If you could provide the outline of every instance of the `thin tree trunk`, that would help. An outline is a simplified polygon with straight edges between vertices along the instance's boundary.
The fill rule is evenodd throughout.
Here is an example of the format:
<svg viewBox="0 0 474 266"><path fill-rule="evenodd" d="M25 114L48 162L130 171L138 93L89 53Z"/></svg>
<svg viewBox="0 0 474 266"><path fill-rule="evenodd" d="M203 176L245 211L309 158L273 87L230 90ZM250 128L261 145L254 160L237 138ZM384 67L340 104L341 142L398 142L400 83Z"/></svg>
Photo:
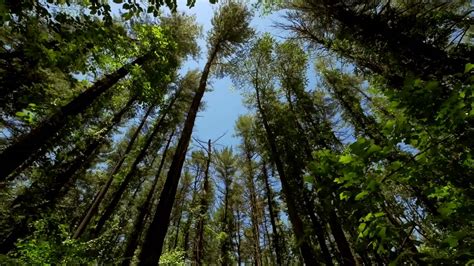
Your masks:
<svg viewBox="0 0 474 266"><path fill-rule="evenodd" d="M229 213L229 196L231 193L231 182L227 183L227 181L223 181L226 183L225 186L224 207L224 212L222 224L222 231L227 233L227 235L223 242L221 249L222 265L229 265L231 264L231 260L229 256L229 255L231 248L231 237L228 235L232 235L232 231L230 227L230 222L228 217ZM226 180L229 177L225 177Z"/></svg>
<svg viewBox="0 0 474 266"><path fill-rule="evenodd" d="M262 220L264 232L263 235L264 237L263 242L263 246L265 249L266 251L266 247L271 246L271 242L270 233L268 229L268 219L264 212L264 210L262 210L263 215ZM274 264L274 262L273 258L269 258L269 257L264 255L263 253L267 253L264 251L262 253L262 265L265 265ZM270 256L271 254L271 248L270 250ZM263 263L263 260L265 260L265 263Z"/></svg>
<svg viewBox="0 0 474 266"><path fill-rule="evenodd" d="M129 73L128 69L134 65L140 65L144 63L148 55L146 54L123 66L111 74L106 75L85 91L80 94L45 121L25 135L20 137L18 141L6 148L0 155L0 162L2 162L2 166L0 169L0 181L4 181L19 167L26 161L32 157L37 158L37 156L44 154L47 150L46 146L69 121L73 117L84 112L96 99Z"/></svg>
<svg viewBox="0 0 474 266"><path fill-rule="evenodd" d="M195 203L195 201L197 197L198 181L197 183L200 172L200 168L199 165L196 171L196 175L194 181L192 197L191 207L188 211L188 215L184 229L185 235L184 237L183 250L185 254L185 260L189 258L188 254L189 246L189 239L191 224L193 220L193 213L190 209L194 209Z"/></svg>
<svg viewBox="0 0 474 266"><path fill-rule="evenodd" d="M253 246L254 254L254 262L256 266L262 265L261 264L260 237L258 225L258 219L257 198L255 186L253 178L254 178L254 174L251 155L250 152L249 147L244 147L245 151L248 168L248 172L247 181L250 194L251 212L251 221L252 225L254 248Z"/></svg>
<svg viewBox="0 0 474 266"><path fill-rule="evenodd" d="M128 238L127 243L124 254L124 259L122 263L123 266L129 266L132 259L136 249L138 246L138 241L143 230L145 223L145 219L151 209L153 196L155 192L167 155L171 141L174 135L174 132L172 132L169 137L166 145L163 152L161 160L152 185L146 199L139 209L139 214L135 220L132 232Z"/></svg>
<svg viewBox="0 0 474 266"><path fill-rule="evenodd" d="M159 203L156 210L155 216L151 224L150 229L146 237L140 256L140 265L147 265L157 264L161 255L163 243L168 228L171 211L175 198L176 192L185 158L198 110L206 88L207 81L212 63L216 57L220 47L219 43L212 51L203 71L198 88L194 97L185 122L182 134L178 143L176 151L171 164L163 190L161 194Z"/></svg>
<svg viewBox="0 0 474 266"><path fill-rule="evenodd" d="M272 227L273 240L272 243L274 247L275 252L277 261L277 265L283 265L282 254L280 253L284 250L281 247L282 241L278 232L278 229L276 223L276 215L274 210L273 201L273 192L270 186L269 181L268 172L266 167L266 163L264 160L262 163L262 172L265 185L267 202L269 207L269 212L270 220Z"/></svg>
<svg viewBox="0 0 474 266"><path fill-rule="evenodd" d="M199 209L199 218L197 227L196 231L197 237L197 244L195 248L195 261L197 265L201 265L203 256L204 248L204 226L208 209L209 202L208 201L210 187L209 176L209 170L211 159L212 150L211 144L211 140L208 140L208 151L207 149L208 154L206 163L206 167L204 172L203 189L203 193L200 204Z"/></svg>
<svg viewBox="0 0 474 266"><path fill-rule="evenodd" d="M236 231L237 239L237 256L238 264L239 266L242 264L241 249L241 237L240 232L241 228L241 222L240 211L241 210L237 209L237 219L236 223L237 227Z"/></svg>
<svg viewBox="0 0 474 266"><path fill-rule="evenodd" d="M180 213L177 223L176 228L176 233L174 243L172 247L174 249L176 249L178 244L179 238L180 223L181 224L182 213ZM182 205L181 207L183 207Z"/></svg>
<svg viewBox="0 0 474 266"><path fill-rule="evenodd" d="M312 224L312 228L314 233L316 234L316 238L319 244L322 253L327 265L332 265L332 258L327 245L325 235L326 229L319 218L315 214L316 209L312 200L308 196L303 186L298 186L303 192L303 204L309 217Z"/></svg>
<svg viewBox="0 0 474 266"><path fill-rule="evenodd" d="M184 198L187 191L185 191L185 187L183 186L180 190L179 196L180 194L181 196L181 202L180 206L178 210L178 220L176 224L176 233L174 243L171 247L173 248L171 249L176 249L178 244L179 238L179 233L182 216L184 206L185 202L185 198Z"/></svg>
<svg viewBox="0 0 474 266"><path fill-rule="evenodd" d="M166 108L162 113L159 120L154 126L151 133L147 136L145 142L139 152L127 174L117 190L114 194L112 199L105 209L96 226L94 233L95 237L97 237L101 231L103 227L113 213L132 179L135 175L138 169L138 164L142 161L155 138L157 136L161 129L163 129L165 124L165 120L167 116L180 94L180 90L179 89Z"/></svg>
<svg viewBox="0 0 474 266"><path fill-rule="evenodd" d="M83 233L88 226L92 218L96 213L98 208L105 196L112 183L115 176L119 171L126 157L131 150L133 146L148 118L155 106L151 104L147 111L143 117L139 125L132 136L125 150L118 161L114 166L112 170L109 174L109 176L106 182L102 187L99 193L90 206L87 211L74 233L72 238L76 239L80 238Z"/></svg>
<svg viewBox="0 0 474 266"><path fill-rule="evenodd" d="M328 221L331 231L343 260L343 265L355 265L356 263L355 259L350 248L349 242L348 242L338 218L336 212L329 206L329 217L329 221Z"/></svg>

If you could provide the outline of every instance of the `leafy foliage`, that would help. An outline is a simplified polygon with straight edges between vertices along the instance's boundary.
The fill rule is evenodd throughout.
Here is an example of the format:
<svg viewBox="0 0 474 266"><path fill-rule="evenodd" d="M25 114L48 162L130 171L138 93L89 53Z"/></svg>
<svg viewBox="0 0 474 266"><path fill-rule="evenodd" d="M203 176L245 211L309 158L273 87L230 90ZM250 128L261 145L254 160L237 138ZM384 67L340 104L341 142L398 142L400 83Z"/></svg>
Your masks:
<svg viewBox="0 0 474 266"><path fill-rule="evenodd" d="M330 265L467 264L473 263L474 215L473 187L474 165L474 61L472 50L472 3L468 1L435 1L421 4L416 1L345 1L313 0L255 4L266 12L277 10L285 14L276 24L290 35L276 36L271 33L257 33L251 28L252 8L238 1L223 1L217 8L207 38L206 64L182 75L189 59L199 58L201 29L195 18L175 12L163 16L162 7L176 11L177 1L52 1L8 1L0 5L0 133L1 162L0 205L0 264L143 264L186 265L191 264L314 265L323 263ZM242 93L249 113L239 117L235 125L236 145L222 147L218 140L203 142L191 136L210 78L229 77ZM193 8L197 1L189 0L186 5Z"/></svg>

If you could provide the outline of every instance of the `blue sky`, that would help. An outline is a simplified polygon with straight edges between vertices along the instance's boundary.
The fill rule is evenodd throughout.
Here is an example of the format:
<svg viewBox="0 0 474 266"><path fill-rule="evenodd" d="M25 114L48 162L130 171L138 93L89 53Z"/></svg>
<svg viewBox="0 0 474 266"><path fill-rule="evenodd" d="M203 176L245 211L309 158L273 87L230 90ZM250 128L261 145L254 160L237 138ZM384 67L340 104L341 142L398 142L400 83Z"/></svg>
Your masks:
<svg viewBox="0 0 474 266"><path fill-rule="evenodd" d="M242 103L242 97L239 91L233 88L230 78L219 79L212 77L208 85L213 89L205 94L204 99L206 108L205 111L199 113L194 129L193 137L206 141L210 139L214 140L225 134L217 143L221 145L231 145L236 146L240 141L233 136L234 132L234 125L238 116L248 112ZM198 23L203 26L203 39L198 42L201 48L201 58L197 61L188 61L183 67L182 73L192 69L197 69L202 70L205 63L207 53L205 38L207 32L212 28L211 23L211 19L217 6L210 4L208 0L197 0L195 6L190 9L186 7L186 0L178 0L178 10L190 14L195 15ZM279 15L261 16L257 11L251 25L259 33L270 31L275 33L279 32L270 26Z"/></svg>

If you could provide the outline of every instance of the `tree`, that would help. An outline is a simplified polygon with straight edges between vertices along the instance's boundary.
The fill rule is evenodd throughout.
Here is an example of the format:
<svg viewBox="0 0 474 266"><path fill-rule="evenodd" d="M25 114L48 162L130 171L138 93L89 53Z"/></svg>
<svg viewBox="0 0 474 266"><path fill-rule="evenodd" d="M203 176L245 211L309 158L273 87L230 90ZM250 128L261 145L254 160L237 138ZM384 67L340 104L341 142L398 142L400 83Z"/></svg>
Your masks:
<svg viewBox="0 0 474 266"><path fill-rule="evenodd" d="M265 107L262 98L266 98L268 94L263 95L271 88L272 77L270 71L271 50L273 44L273 40L267 36L256 41L255 46L250 50L249 57L251 61L238 70L234 75L237 80L245 80L242 82L249 82L251 87L255 90L256 102L256 106L261 119L266 136L267 143L271 160L276 166L280 179L282 183L282 187L288 209L289 217L302 255L306 264L312 264L316 263L316 256L309 242L308 236L305 236L303 222L297 210L297 203L292 191L292 185L290 180L285 173L285 168L278 149L275 136L274 129L270 126ZM330 255L326 252L326 263L331 262Z"/></svg>
<svg viewBox="0 0 474 266"><path fill-rule="evenodd" d="M236 123L236 134L241 137L242 143L240 148L244 159L243 163L243 173L246 177L245 187L247 187L249 191L251 210L251 218L253 234L254 252L254 262L257 266L262 264L261 257L260 243L259 220L260 214L259 214L257 189L256 187L255 180L257 176L256 172L254 158L256 154L256 144L252 142L251 138L253 122L250 117L246 117L240 116ZM278 254L279 250L276 250L279 263L281 265L281 254Z"/></svg>
<svg viewBox="0 0 474 266"><path fill-rule="evenodd" d="M191 136L197 112L206 88L207 80L212 66L216 59L230 56L236 48L246 40L253 33L248 27L250 15L249 11L243 6L233 2L223 4L212 21L214 28L209 37L209 49L208 60L203 70L199 85L188 113L184 126L172 163L170 167L159 203L156 210L156 214L150 226L150 229L145 239L144 246L140 255L140 263L145 264L154 264L158 262L166 233L169 223L169 218L173 204L187 149Z"/></svg>
<svg viewBox="0 0 474 266"><path fill-rule="evenodd" d="M218 177L222 179L223 187L223 200L221 208L220 222L221 232L225 233L224 239L222 239L221 250L221 263L224 265L232 265L232 259L231 255L233 248L232 237L234 233L234 229L233 212L232 208L233 204L233 185L236 169L236 158L231 149L226 147L218 152L215 157L215 167Z"/></svg>
<svg viewBox="0 0 474 266"><path fill-rule="evenodd" d="M8 1L0 7L0 131L0 157L4 172L0 184L0 260L8 264L173 264L247 264L264 265L309 264L345 265L426 264L468 264L472 261L473 231L473 121L472 2L462 1L358 1L301 0L255 4L266 12L282 8L276 26L290 31L282 36L264 32L256 36L250 27L251 11L243 3L229 0L219 5L212 20L213 28L207 35L207 49L202 72L193 70L182 76L185 58L198 55L200 28L193 18L176 12L161 17L157 7L177 8L175 1L117 1L113 4L99 1ZM192 133L210 77L229 77L242 93L248 112L237 119L234 130L237 143L200 142Z"/></svg>
<svg viewBox="0 0 474 266"><path fill-rule="evenodd" d="M196 234L197 238L194 250L194 258L197 264L201 266L204 255L205 249L205 242L204 238L205 228L205 223L208 219L208 213L210 202L210 172L209 174L212 152L211 140L208 140L207 153L204 169L203 176L202 193L199 204L198 220L196 228Z"/></svg>

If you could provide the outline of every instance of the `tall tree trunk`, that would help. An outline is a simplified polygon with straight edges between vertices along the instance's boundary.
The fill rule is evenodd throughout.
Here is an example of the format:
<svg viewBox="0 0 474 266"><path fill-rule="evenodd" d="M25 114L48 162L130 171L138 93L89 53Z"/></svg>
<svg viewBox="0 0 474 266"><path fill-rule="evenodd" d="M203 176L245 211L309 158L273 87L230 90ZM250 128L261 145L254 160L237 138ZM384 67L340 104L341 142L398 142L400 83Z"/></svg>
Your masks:
<svg viewBox="0 0 474 266"><path fill-rule="evenodd" d="M248 169L247 182L250 194L251 212L251 221L252 225L254 248L253 246L254 256L254 264L257 266L261 265L260 237L259 230L258 216L257 198L255 185L254 180L254 171L252 163L252 156L250 152L250 147L244 144L245 154L246 161Z"/></svg>
<svg viewBox="0 0 474 266"><path fill-rule="evenodd" d="M215 59L220 48L219 43L212 51L206 64L200 80L198 89L195 94L185 122L183 130L174 156L171 164L163 190L161 194L159 203L156 210L155 216L151 224L150 229L146 237L140 256L140 264L144 265L146 264L153 265L158 263L161 255L163 243L168 228L171 211L175 198L176 192L185 158L198 110L205 91L210 69Z"/></svg>
<svg viewBox="0 0 474 266"><path fill-rule="evenodd" d="M96 226L94 233L95 237L97 237L101 231L103 227L107 221L111 216L115 210L119 202L127 188L129 184L135 175L138 169L138 164L143 160L152 144L158 134L165 126L165 120L167 116L180 94L180 88L160 116L160 118L154 126L151 133L147 135L145 142L139 152L127 174L120 185L117 191L113 195L112 199L106 207Z"/></svg>
<svg viewBox="0 0 474 266"><path fill-rule="evenodd" d="M123 266L129 266L132 259L138 244L139 239L145 225L145 221L147 216L149 215L153 200L152 200L165 162L171 141L174 135L174 132L172 132L169 137L166 145L164 149L160 163L153 182L152 186L149 191L147 197L139 209L139 213L134 223L131 234L128 238L127 243L124 254L124 259L122 263Z"/></svg>
<svg viewBox="0 0 474 266"><path fill-rule="evenodd" d="M355 265L356 263L355 259L350 248L349 242L348 242L338 218L336 213L333 208L332 209L330 205L326 210L327 212L329 209L329 221L328 221L331 231L343 260L343 265Z"/></svg>
<svg viewBox="0 0 474 266"><path fill-rule="evenodd" d="M223 241L221 248L221 256L222 260L221 264L224 265L231 265L232 262L230 257L229 254L231 250L232 241L231 240L232 231L231 226L231 221L229 221L229 197L231 193L231 182L227 182L227 180L224 180L225 184L224 207L224 213L222 223L222 231L226 233L227 234L224 240ZM229 178L226 175L225 179Z"/></svg>
<svg viewBox="0 0 474 266"><path fill-rule="evenodd" d="M123 66L111 74L106 75L85 91L80 94L45 121L25 135L20 137L16 142L5 149L0 155L0 160L2 163L0 170L0 181L4 181L19 167L30 158L44 154L47 150L46 146L69 121L73 117L84 112L96 99L129 73L129 69L135 65L140 65L144 63L148 55L146 54Z"/></svg>
<svg viewBox="0 0 474 266"><path fill-rule="evenodd" d="M184 228L184 235L183 250L185 254L184 256L185 260L189 258L188 252L189 250L189 240L191 225L194 218L193 213L190 209L194 209L195 205L195 201L197 197L198 193L198 178L200 174L200 169L199 164L196 171L196 175L194 181L193 189L191 206L188 210L188 214L186 222Z"/></svg>
<svg viewBox="0 0 474 266"><path fill-rule="evenodd" d="M270 233L268 227L268 217L265 215L264 210L261 210L262 215L263 214L261 219L264 221L262 221L263 229L263 245L265 249L262 253L262 257L261 264L264 265L274 264L274 259L269 257L271 257L272 257L271 250L270 248L270 256L264 254L266 249L266 247L271 246L271 242Z"/></svg>
<svg viewBox="0 0 474 266"><path fill-rule="evenodd" d="M197 265L201 265L203 256L204 248L204 227L208 210L209 204L208 197L209 197L208 193L210 192L209 171L210 164L211 160L212 149L211 144L211 140L208 140L208 148L207 150L208 154L204 173L203 188L203 193L200 204L199 209L199 215L197 227L196 231L197 239L195 249L195 261Z"/></svg>
<svg viewBox="0 0 474 266"><path fill-rule="evenodd" d="M269 212L270 220L272 227L273 240L272 243L274 247L275 252L277 261L277 265L283 265L282 254L283 250L281 246L282 241L278 232L276 221L276 214L274 210L274 205L273 192L270 186L268 173L265 160L262 163L262 170L263 178L265 185L266 194L267 202L269 208Z"/></svg>
<svg viewBox="0 0 474 266"><path fill-rule="evenodd" d="M180 212L179 215L176 227L176 233L174 243L172 246L172 249L176 249L178 244L179 239L179 235L181 222L182 216L182 212ZM181 209L184 208L184 201L181 205Z"/></svg>
<svg viewBox="0 0 474 266"><path fill-rule="evenodd" d="M173 245L170 246L171 249L176 249L178 245L180 228L182 217L184 207L185 203L185 197L187 192L186 188L183 184L178 195L179 195L180 201L177 202L177 205L181 205L177 208L178 215L177 213L178 219L176 223L176 233Z"/></svg>
<svg viewBox="0 0 474 266"><path fill-rule="evenodd" d="M307 194L306 190L303 186L299 185L299 190L301 190L303 195L302 199L303 201L302 203L309 217L312 224L312 228L318 242L323 256L325 260L327 265L332 265L332 258L327 245L325 235L326 229L319 218L315 214L316 209L312 200Z"/></svg>
<svg viewBox="0 0 474 266"><path fill-rule="evenodd" d="M139 125L132 136L125 150L118 161L114 166L109 174L106 183L102 187L97 196L91 204L83 218L73 234L73 238L76 239L80 238L83 233L88 226L92 218L96 213L98 208L105 196L112 183L115 176L119 171L128 154L132 149L133 146L148 118L155 106L151 104L141 121Z"/></svg>
<svg viewBox="0 0 474 266"><path fill-rule="evenodd" d="M133 103L134 99L131 99L119 112L115 114L109 125L89 144L86 150L81 153L67 169L63 171L53 178L53 182L45 185L38 181L33 183L31 187L24 193L18 196L13 202L11 206L11 210L12 216L23 217L18 221L14 222L14 230L7 235L9 236L4 236L0 246L0 253L5 254L13 248L16 241L29 233L28 224L38 218L41 213L53 208L66 184L71 183L73 175L81 168L83 168L86 161L90 160L105 141L105 136L109 134L112 129L120 122L123 116L130 108Z"/></svg>
<svg viewBox="0 0 474 266"><path fill-rule="evenodd" d="M236 225L237 244L237 258L238 264L239 266L242 265L241 246L241 237L240 233L241 227L241 218L240 211L238 208L236 211L237 214Z"/></svg>
<svg viewBox="0 0 474 266"><path fill-rule="evenodd" d="M286 202L288 209L288 213L296 239L304 261L308 265L317 265L316 255L310 244L310 240L304 231L304 225L297 211L297 205L292 191L293 189L290 182L285 173L283 163L280 158L276 143L274 134L270 127L260 99L260 90L258 82L258 78L257 81L254 85L256 91L257 105L258 110L261 116L270 149L270 157L275 164L281 181L283 193L285 196ZM326 263L332 265L332 260L326 260ZM258 72L256 76L258 77Z"/></svg>

